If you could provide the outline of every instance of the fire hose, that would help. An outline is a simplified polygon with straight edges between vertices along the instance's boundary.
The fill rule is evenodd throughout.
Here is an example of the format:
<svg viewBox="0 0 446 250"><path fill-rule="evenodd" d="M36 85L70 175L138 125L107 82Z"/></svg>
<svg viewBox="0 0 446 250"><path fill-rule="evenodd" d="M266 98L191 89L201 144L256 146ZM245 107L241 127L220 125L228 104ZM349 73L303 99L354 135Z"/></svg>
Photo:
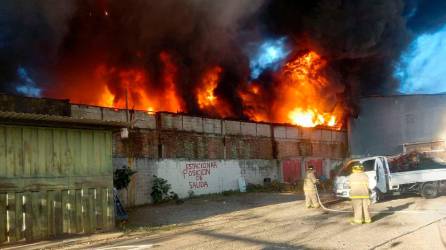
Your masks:
<svg viewBox="0 0 446 250"><path fill-rule="evenodd" d="M370 212L368 213L375 214L392 214L396 213L421 214L426 214L434 212L441 214L446 214L446 210L442 209L443 210L414 210L404 211L398 210L386 211L374 212ZM354 211L352 210L340 210L328 208L324 205L320 198L319 193L317 186L316 187L316 197L317 195L318 202L322 209L329 212L344 213L351 213ZM339 201L339 198L338 200L335 201Z"/></svg>

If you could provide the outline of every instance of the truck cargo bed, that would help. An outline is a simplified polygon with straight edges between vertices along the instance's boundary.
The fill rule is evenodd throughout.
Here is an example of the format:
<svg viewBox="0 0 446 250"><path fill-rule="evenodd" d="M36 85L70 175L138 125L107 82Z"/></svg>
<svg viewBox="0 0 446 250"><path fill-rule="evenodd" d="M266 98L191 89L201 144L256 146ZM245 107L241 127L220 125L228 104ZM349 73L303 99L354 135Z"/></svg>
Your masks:
<svg viewBox="0 0 446 250"><path fill-rule="evenodd" d="M446 180L446 169L429 169L427 170L408 171L404 172L391 173L390 178L390 184L392 187L394 186L421 182L426 182L433 181Z"/></svg>

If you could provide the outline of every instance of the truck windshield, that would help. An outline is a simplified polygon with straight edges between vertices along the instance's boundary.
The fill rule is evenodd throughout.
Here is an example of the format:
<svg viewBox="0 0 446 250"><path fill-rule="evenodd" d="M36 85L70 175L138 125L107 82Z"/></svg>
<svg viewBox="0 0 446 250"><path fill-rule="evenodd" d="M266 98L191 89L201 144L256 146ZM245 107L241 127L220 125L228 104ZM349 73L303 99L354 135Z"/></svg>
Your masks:
<svg viewBox="0 0 446 250"><path fill-rule="evenodd" d="M374 171L375 161L373 158L372 160L368 160L364 162L363 161L364 170L365 172L370 171Z"/></svg>
<svg viewBox="0 0 446 250"><path fill-rule="evenodd" d="M341 176L347 176L351 174L352 172L352 168L356 163L357 165L358 161L354 161L350 162L341 169L338 175ZM374 169L375 160L373 158L372 160L368 160L362 163L364 167L364 170L365 172L369 171L373 171Z"/></svg>

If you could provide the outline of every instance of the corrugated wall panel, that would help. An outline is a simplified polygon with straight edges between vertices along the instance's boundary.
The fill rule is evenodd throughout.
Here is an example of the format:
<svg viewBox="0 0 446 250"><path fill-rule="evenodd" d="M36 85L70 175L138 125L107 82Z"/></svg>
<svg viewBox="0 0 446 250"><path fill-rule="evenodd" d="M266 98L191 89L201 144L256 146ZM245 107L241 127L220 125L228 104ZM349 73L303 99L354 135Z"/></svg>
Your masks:
<svg viewBox="0 0 446 250"><path fill-rule="evenodd" d="M86 172L88 169L89 160L88 157L89 153L88 151L90 150L88 145L90 145L89 141L89 137L88 134L84 133L81 133L80 136L80 145L82 145L80 148L80 160L79 158L80 167L79 169L80 173Z"/></svg>
<svg viewBox="0 0 446 250"><path fill-rule="evenodd" d="M51 138L47 137L47 141L46 145L53 145L53 165L47 166L47 174L51 176L62 176L63 172L69 174L69 170L68 172L67 169L63 169L63 165L65 160L63 156L66 150L64 140L64 134L62 130L58 129L54 129L53 131L52 129L53 137L51 142Z"/></svg>
<svg viewBox="0 0 446 250"><path fill-rule="evenodd" d="M52 170L55 160L53 156L53 152L54 144L52 143L53 139L53 130L46 128L38 128L38 142L39 160L40 164L34 166L34 172L33 176L39 176L46 175L47 172L49 172L48 176L52 176L55 174Z"/></svg>
<svg viewBox="0 0 446 250"><path fill-rule="evenodd" d="M105 135L105 152L104 158L105 156L105 161L104 165L105 171L103 171L107 174L112 174L113 172L113 170L114 169L107 167L112 165L112 144L113 144L112 140L112 136L109 136L107 132Z"/></svg>
<svg viewBox="0 0 446 250"><path fill-rule="evenodd" d="M0 126L0 177L56 177L77 175L84 176L89 176L92 174L111 174L112 145L111 132L105 131L77 130L61 129Z"/></svg>
<svg viewBox="0 0 446 250"><path fill-rule="evenodd" d="M6 176L10 177L14 177L23 176L23 158L22 135L22 129L15 127L6 127L6 143L7 147L6 160L6 166L2 166L7 168L6 172L7 172Z"/></svg>
<svg viewBox="0 0 446 250"><path fill-rule="evenodd" d="M82 137L85 138L85 142L82 143L82 144L87 151L87 164L85 169L82 170L84 170L83 173L88 173L90 170L92 174L97 168L97 165L95 169L94 166L95 163L94 142L93 131L87 131L81 135L86 135Z"/></svg>
<svg viewBox="0 0 446 250"><path fill-rule="evenodd" d="M5 127L1 127L0 125L0 176L6 176L7 172L6 173L7 168L3 166L6 166L6 131ZM1 238L1 234L0 236Z"/></svg>
<svg viewBox="0 0 446 250"><path fill-rule="evenodd" d="M104 173L103 168L105 160L104 157L105 152L104 148L105 140L104 133L101 131L94 131L93 135L94 159L94 163L95 161L94 167L98 169L94 170L97 171L102 174Z"/></svg>
<svg viewBox="0 0 446 250"><path fill-rule="evenodd" d="M81 175L82 173L82 159L77 159L80 157L81 153L81 132L78 130L68 130L67 133L67 138L69 142L70 158L71 156L72 167L70 173L74 175Z"/></svg>
<svg viewBox="0 0 446 250"><path fill-rule="evenodd" d="M42 164L39 160L39 147L33 145L38 145L38 132L36 129L28 128L24 128L23 131L23 143L24 151L29 153L25 154L24 155L24 175L25 177L29 177L33 176L34 172L34 170L33 166L36 165L38 166Z"/></svg>

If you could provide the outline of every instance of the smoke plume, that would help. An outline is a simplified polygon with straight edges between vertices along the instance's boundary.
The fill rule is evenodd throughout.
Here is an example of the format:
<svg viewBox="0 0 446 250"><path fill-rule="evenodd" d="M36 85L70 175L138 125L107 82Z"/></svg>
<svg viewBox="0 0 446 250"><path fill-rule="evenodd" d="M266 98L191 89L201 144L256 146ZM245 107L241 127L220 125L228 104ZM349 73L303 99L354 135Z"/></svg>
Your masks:
<svg viewBox="0 0 446 250"><path fill-rule="evenodd" d="M209 85L216 86L210 93L210 100L217 97L219 105L225 105L225 116L251 119L249 107L240 93L254 84L260 88L262 105L269 113L278 104L273 101L279 98L276 85L286 77L276 72L286 61L300 56L309 51L315 51L327 64L319 73L328 80L329 84L319 88L319 97L326 107L324 113L342 106L348 116L357 113L356 104L360 96L375 94L389 94L397 92L399 82L392 76L396 63L402 52L417 35L437 30L446 22L445 5L442 1L404 0L304 0L300 1L234 0L186 0L182 1L170 0L157 1L133 0L126 1L112 0L47 1L31 0L5 0L0 4L0 91L12 93L31 91L49 97L68 98L75 102L94 104L108 92L114 104L121 103L127 96L135 103L160 95L158 100L146 104L158 107L170 102L169 111L181 111L197 114L220 116L224 114L212 107L204 108L197 98L196 91ZM286 53L280 54L287 59L271 61L278 64L268 67L252 62L256 52L265 41L275 40L286 43ZM252 65L261 65L261 70L252 74ZM275 50L269 50L270 56L276 57ZM213 71L216 76L209 76Z"/></svg>

